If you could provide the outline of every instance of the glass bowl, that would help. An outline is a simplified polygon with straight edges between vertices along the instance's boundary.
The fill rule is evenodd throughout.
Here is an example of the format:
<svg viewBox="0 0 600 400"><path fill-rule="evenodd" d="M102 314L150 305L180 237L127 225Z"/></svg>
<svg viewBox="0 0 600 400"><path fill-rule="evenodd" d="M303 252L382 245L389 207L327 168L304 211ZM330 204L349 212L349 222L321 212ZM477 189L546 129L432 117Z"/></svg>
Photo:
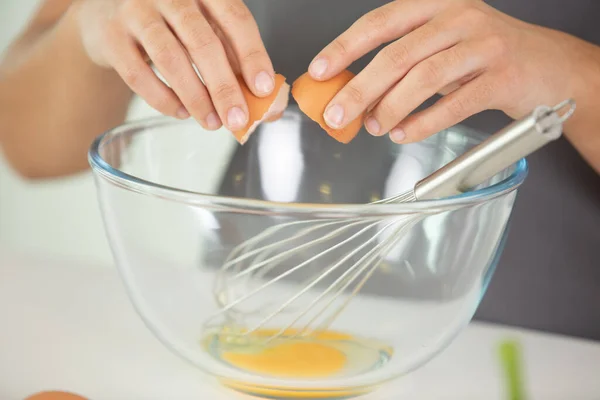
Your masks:
<svg viewBox="0 0 600 400"><path fill-rule="evenodd" d="M279 398L351 397L369 392L420 367L445 348L471 319L485 291L503 247L516 194L527 175L527 163L522 160L470 192L446 199L399 204L366 204L410 190L416 182L483 140L485 135L457 125L417 144L399 145L363 132L349 145L338 144L292 106L281 120L262 125L244 146L238 145L228 131L206 132L194 121L177 121L162 117L127 124L105 133L94 142L89 155L107 233L117 265L132 302L149 328L171 350L232 389L255 395Z"/></svg>

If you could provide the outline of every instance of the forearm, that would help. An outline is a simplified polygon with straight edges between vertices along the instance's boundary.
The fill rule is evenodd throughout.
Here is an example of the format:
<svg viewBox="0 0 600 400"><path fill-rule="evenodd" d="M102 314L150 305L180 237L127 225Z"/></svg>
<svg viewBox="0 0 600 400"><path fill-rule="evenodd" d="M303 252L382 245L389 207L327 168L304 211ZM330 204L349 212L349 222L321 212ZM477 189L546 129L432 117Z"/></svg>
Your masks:
<svg viewBox="0 0 600 400"><path fill-rule="evenodd" d="M7 53L0 68L0 143L6 158L20 174L30 178L54 177L75 173L87 168L87 151L94 137L124 120L132 94L114 71L96 66L89 60L79 39L74 15L67 13L54 27L32 38L24 37Z"/></svg>
<svg viewBox="0 0 600 400"><path fill-rule="evenodd" d="M570 45L570 51L572 55L571 63L571 76L565 76L565 79L571 79L574 83L572 94L577 103L577 109L574 115L565 125L565 136L583 157L596 171L600 174L600 47L575 39Z"/></svg>

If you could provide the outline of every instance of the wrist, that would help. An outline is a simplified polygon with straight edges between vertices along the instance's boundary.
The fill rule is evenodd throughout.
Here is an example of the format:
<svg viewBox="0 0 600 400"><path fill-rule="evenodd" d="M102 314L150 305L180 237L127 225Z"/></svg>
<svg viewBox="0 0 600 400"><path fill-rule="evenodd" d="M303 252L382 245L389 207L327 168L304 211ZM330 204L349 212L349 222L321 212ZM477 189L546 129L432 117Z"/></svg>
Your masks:
<svg viewBox="0 0 600 400"><path fill-rule="evenodd" d="M528 24L525 35L522 40L522 46L518 49L521 53L522 90L514 99L514 103L509 105L508 115L514 118L519 118L527 114L540 105L553 106L571 97L576 101L587 90L582 78L586 73L582 72L590 62L581 60L584 53L581 48L589 44L563 32L535 25Z"/></svg>
<svg viewBox="0 0 600 400"><path fill-rule="evenodd" d="M598 122L598 111L600 107L600 47L567 34L559 32L559 40L557 44L562 50L562 54L564 69L564 75L562 79L569 83L565 86L568 90L560 95L565 98L569 97L575 100L577 109L573 116L564 125L564 136L593 168L600 174L600 135L597 130Z"/></svg>
<svg viewBox="0 0 600 400"><path fill-rule="evenodd" d="M568 97L572 98L576 101L578 110L570 120L565 124L565 134L570 135L581 135L589 133L589 129L581 129L578 127L587 122L586 114L591 110L597 109L599 103L598 98L600 94L600 47L567 34L560 32L562 39L559 46L563 49L564 66L564 76L562 79L567 82L566 91L562 94L565 99Z"/></svg>

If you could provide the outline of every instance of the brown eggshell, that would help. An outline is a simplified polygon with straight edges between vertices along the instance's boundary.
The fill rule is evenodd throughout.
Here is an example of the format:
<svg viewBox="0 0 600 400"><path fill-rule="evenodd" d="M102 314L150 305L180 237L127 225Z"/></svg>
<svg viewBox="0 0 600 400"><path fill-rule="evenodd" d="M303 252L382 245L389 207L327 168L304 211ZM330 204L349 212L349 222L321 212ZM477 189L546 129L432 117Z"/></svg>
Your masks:
<svg viewBox="0 0 600 400"><path fill-rule="evenodd" d="M345 70L336 76L326 81L316 81L307 73L299 77L292 85L292 94L302 112L321 126L331 137L340 142L346 144L356 137L363 126L364 114L352 121L344 129L334 129L328 126L325 121L324 116L326 108L340 90L348 84L355 76L352 72Z"/></svg>
<svg viewBox="0 0 600 400"><path fill-rule="evenodd" d="M286 82L286 78L279 74L275 74L275 86L273 91L268 97L258 97L253 94L248 87L242 77L237 78L248 106L249 114L249 118L248 123L244 129L232 133L240 144L244 144L261 122L268 121L272 121L282 114L287 107L289 99L290 86Z"/></svg>

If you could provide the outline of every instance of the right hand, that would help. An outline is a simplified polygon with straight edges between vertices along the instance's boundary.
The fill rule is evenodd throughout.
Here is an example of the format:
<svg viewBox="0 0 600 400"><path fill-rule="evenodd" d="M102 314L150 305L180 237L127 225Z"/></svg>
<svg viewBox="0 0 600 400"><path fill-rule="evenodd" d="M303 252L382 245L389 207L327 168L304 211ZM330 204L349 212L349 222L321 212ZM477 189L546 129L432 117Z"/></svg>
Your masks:
<svg viewBox="0 0 600 400"><path fill-rule="evenodd" d="M247 85L255 95L262 97L272 93L274 84L274 70L263 43L256 22L242 0L77 0L74 5L78 18L83 44L90 58L100 66L114 68L130 88L156 110L166 115L184 119L191 116L207 129L216 130L224 124L230 130L234 131L246 126L248 119L248 108L235 75L242 75ZM163 83L148 64L153 64L169 85ZM194 69L194 65L202 77L202 81Z"/></svg>

